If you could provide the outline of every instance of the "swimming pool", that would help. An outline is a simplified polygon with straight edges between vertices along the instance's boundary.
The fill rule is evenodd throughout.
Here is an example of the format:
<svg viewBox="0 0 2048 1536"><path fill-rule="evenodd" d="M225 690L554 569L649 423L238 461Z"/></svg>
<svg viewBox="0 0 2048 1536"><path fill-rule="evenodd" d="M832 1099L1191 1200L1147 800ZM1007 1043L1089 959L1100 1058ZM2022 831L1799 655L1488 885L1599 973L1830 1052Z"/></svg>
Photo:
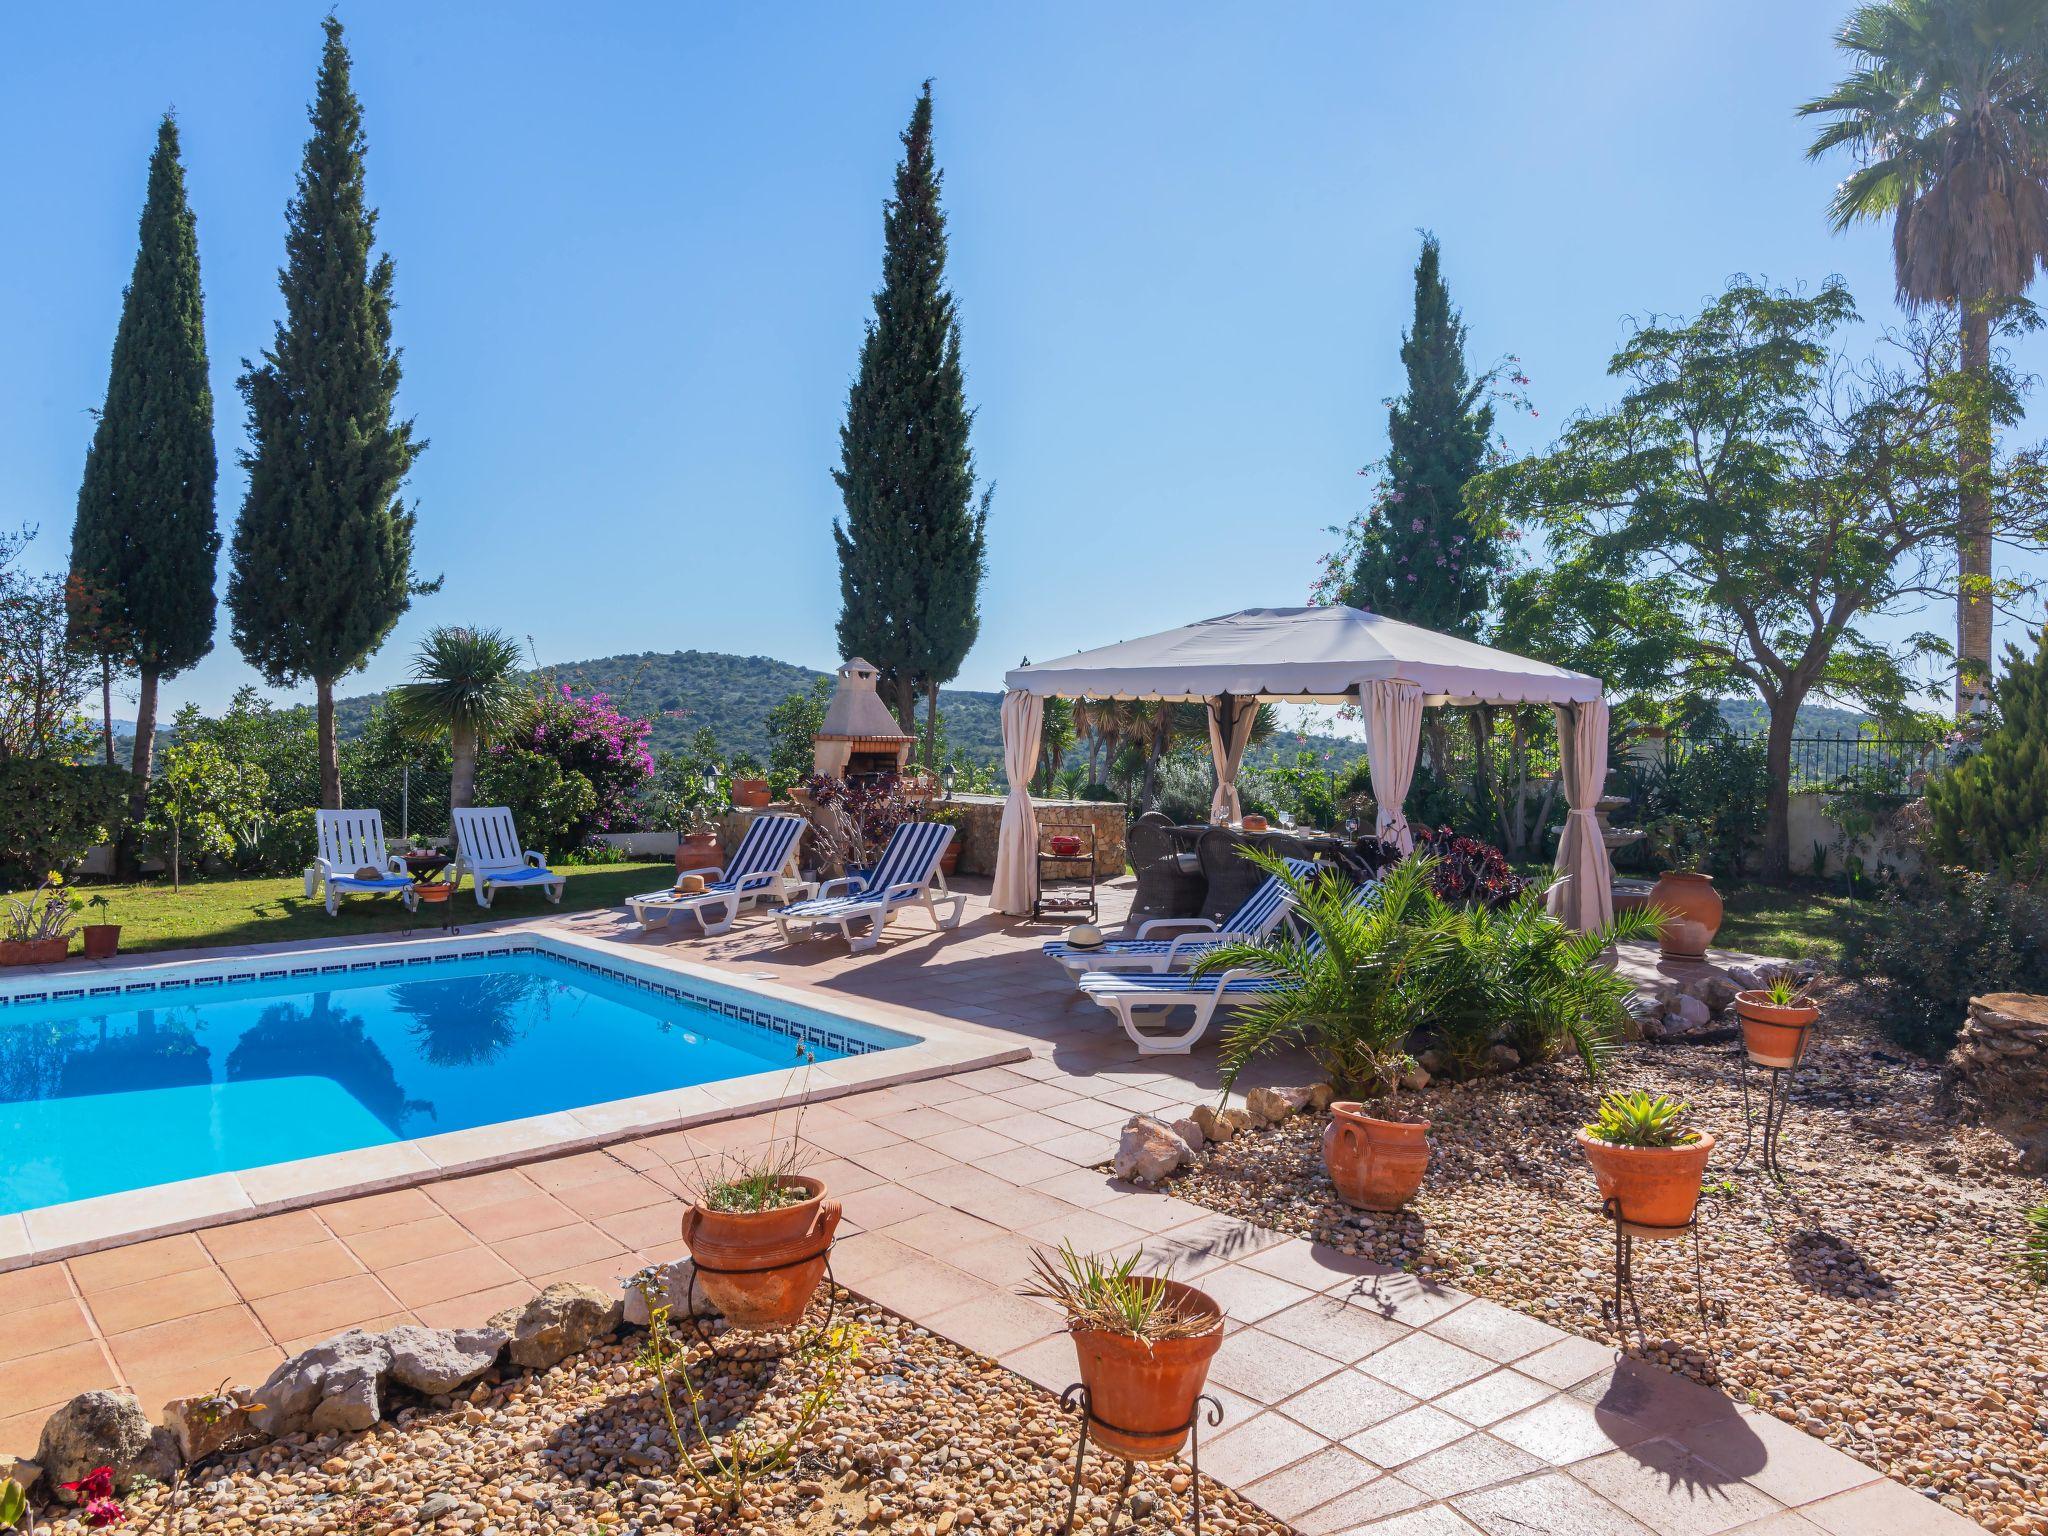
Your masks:
<svg viewBox="0 0 2048 1536"><path fill-rule="evenodd" d="M822 1065L920 1043L918 1037L699 976L591 956L565 944L322 951L295 958L53 977L0 990L0 1215L366 1148L429 1140L453 1132L768 1074L770 1094L806 1089Z"/></svg>

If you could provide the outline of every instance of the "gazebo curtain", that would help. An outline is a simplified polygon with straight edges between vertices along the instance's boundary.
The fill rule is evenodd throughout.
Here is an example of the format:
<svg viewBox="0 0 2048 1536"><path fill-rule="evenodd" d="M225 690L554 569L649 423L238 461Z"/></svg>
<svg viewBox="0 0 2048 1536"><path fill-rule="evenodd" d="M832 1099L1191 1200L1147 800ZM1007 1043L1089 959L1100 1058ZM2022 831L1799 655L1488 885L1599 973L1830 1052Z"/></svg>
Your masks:
<svg viewBox="0 0 2048 1536"><path fill-rule="evenodd" d="M1259 702L1255 699L1226 694L1210 700L1208 706L1208 728L1217 781L1210 809L1210 821L1236 823L1243 818L1237 783L1243 759L1258 716Z"/></svg>
<svg viewBox="0 0 2048 1536"><path fill-rule="evenodd" d="M1368 763L1374 796L1378 808L1377 835L1394 842L1404 854L1413 851L1414 839L1402 809L1412 781L1419 750L1424 694L1417 684L1400 680L1384 680L1359 684L1360 701L1365 718Z"/></svg>
<svg viewBox="0 0 2048 1536"><path fill-rule="evenodd" d="M1037 826L1029 786L1036 767L1042 730L1042 702L1032 693L1013 690L1006 693L1001 709L1005 765L1009 786L999 829L996 870L990 899L996 910L1013 915L1024 915L1032 909L1037 871Z"/></svg>
<svg viewBox="0 0 2048 1536"><path fill-rule="evenodd" d="M1546 902L1550 913L1577 930L1588 931L1608 925L1614 917L1611 863L1597 822L1596 807L1604 789L1608 768L1609 707L1603 700L1556 707L1562 778L1569 808L1559 840L1556 868L1560 877L1551 889Z"/></svg>

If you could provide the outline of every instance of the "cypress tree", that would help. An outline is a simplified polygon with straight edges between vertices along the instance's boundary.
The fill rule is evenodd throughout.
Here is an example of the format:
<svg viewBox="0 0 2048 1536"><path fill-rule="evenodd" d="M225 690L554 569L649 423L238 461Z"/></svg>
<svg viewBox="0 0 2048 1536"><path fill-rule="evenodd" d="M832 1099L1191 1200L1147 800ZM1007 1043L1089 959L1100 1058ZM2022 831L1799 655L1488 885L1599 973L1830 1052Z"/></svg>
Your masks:
<svg viewBox="0 0 2048 1536"><path fill-rule="evenodd" d="M1944 861L1967 863L1980 870L2002 869L2030 881L2048 874L2048 629L2043 630L2036 653L2029 658L2012 645L2006 647L2005 674L1991 685L1999 723L1985 735L1980 751L1927 783L1926 796L1935 850Z"/></svg>
<svg viewBox="0 0 2048 1536"><path fill-rule="evenodd" d="M842 464L834 473L846 514L833 524L843 588L838 637L843 656L861 655L876 665L905 730L913 728L917 691L927 694L926 758L932 758L939 686L954 677L977 636L989 493L976 500L969 436L973 414L965 402L958 317L945 283L946 233L932 143L932 98L927 80L901 139L904 151L884 213L884 264L841 432Z"/></svg>
<svg viewBox="0 0 2048 1536"><path fill-rule="evenodd" d="M362 109L350 86L350 60L340 23L330 15L302 167L288 214L286 264L279 277L287 312L260 364L249 366L241 381L252 445L242 456L250 481L234 536L228 598L237 648L272 685L316 684L322 804L341 804L332 689L337 679L365 664L418 594L433 589L412 575L414 516L400 497L400 487L423 443L391 413L401 374L399 350L391 345L393 262L373 249L376 214L365 202Z"/></svg>
<svg viewBox="0 0 2048 1536"><path fill-rule="evenodd" d="M211 649L215 620L214 577L220 541L215 512L217 466L195 219L187 203L177 125L168 113L159 125L140 225L138 251L115 338L106 398L88 451L73 530L67 597L69 626L76 641L101 657L103 686L116 668L137 673L139 690L128 825L139 826L147 809L160 681L192 667Z"/></svg>
<svg viewBox="0 0 2048 1536"><path fill-rule="evenodd" d="M1481 402L1490 376L1471 377L1465 357L1466 329L1441 277L1439 245L1434 235L1426 235L1415 271L1413 319L1400 347L1407 388L1390 406L1383 491L1371 510L1344 601L1431 629L1474 638L1502 557L1497 534L1477 526L1467 514L1463 486L1482 468L1493 423L1492 405Z"/></svg>

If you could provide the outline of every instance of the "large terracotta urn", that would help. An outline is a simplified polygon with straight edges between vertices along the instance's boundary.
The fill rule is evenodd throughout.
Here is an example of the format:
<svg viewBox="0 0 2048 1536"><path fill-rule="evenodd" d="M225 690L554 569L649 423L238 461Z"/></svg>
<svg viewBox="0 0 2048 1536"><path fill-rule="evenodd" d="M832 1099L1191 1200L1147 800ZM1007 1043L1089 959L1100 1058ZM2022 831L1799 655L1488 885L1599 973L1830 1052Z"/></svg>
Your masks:
<svg viewBox="0 0 2048 1536"><path fill-rule="evenodd" d="M779 1182L802 1190L808 1197L796 1203L761 1211L717 1211L698 1201L684 1213L681 1234L695 1264L697 1283L733 1328L758 1331L787 1329L801 1320L821 1279L841 1215L840 1202L827 1199L825 1182L809 1176L789 1175Z"/></svg>
<svg viewBox="0 0 2048 1536"><path fill-rule="evenodd" d="M1323 1134L1323 1157L1327 1171L1341 1199L1355 1208L1382 1211L1396 1211L1414 1197L1426 1172L1430 1156L1427 1121L1391 1121L1368 1116L1360 1102L1340 1101L1330 1104L1331 1119Z"/></svg>
<svg viewBox="0 0 2048 1536"><path fill-rule="evenodd" d="M1156 1462L1172 1459L1185 1443L1210 1364L1224 1337L1221 1308L1206 1294L1180 1282L1155 1277L1142 1283L1164 1288L1182 1314L1210 1318L1211 1326L1194 1336L1145 1341L1127 1335L1072 1328L1082 1382L1089 1392L1090 1437L1103 1449L1133 1461Z"/></svg>
<svg viewBox="0 0 2048 1536"><path fill-rule="evenodd" d="M1722 924L1724 904L1709 875L1672 869L1662 874L1651 891L1650 904L1666 914L1659 936L1660 951L1665 958L1679 960L1702 960Z"/></svg>
<svg viewBox="0 0 2048 1536"><path fill-rule="evenodd" d="M1601 1140L1580 1129L1575 1136L1593 1173L1602 1201L1613 1200L1623 1228L1638 1236L1668 1236L1692 1222L1707 1163L1716 1139L1701 1132L1693 1142L1674 1147L1627 1147Z"/></svg>
<svg viewBox="0 0 2048 1536"><path fill-rule="evenodd" d="M720 866L723 857L718 834L714 829L685 833L680 839L675 857L675 866L678 873Z"/></svg>

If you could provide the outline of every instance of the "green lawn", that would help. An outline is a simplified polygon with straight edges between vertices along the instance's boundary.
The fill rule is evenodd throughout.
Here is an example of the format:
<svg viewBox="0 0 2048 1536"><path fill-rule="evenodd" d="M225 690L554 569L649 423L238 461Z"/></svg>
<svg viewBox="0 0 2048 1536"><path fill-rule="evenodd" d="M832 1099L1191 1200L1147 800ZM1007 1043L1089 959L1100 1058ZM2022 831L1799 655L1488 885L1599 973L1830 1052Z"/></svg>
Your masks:
<svg viewBox="0 0 2048 1536"><path fill-rule="evenodd" d="M373 933L439 933L440 913L424 905L415 917L396 898L344 897L338 914L330 919L321 901L305 899L301 877L287 878L229 878L188 881L175 894L168 882L151 881L130 885L82 883L73 889L78 896L106 895L112 908L81 911L79 922L110 921L122 924L122 952L272 942ZM467 881L452 899L452 921L458 925L484 920L603 908L618 905L628 896L666 884L673 876L673 864L664 862L562 868L567 881L560 907L549 907L539 890L499 892L488 910L478 907Z"/></svg>
<svg viewBox="0 0 2048 1536"><path fill-rule="evenodd" d="M1726 913L1716 942L1717 947L1786 958L1813 958L1831 962L1839 961L1847 930L1854 916L1871 910L1870 901L1851 901L1838 881L1826 885L1801 879L1783 887L1744 881L1721 887Z"/></svg>

